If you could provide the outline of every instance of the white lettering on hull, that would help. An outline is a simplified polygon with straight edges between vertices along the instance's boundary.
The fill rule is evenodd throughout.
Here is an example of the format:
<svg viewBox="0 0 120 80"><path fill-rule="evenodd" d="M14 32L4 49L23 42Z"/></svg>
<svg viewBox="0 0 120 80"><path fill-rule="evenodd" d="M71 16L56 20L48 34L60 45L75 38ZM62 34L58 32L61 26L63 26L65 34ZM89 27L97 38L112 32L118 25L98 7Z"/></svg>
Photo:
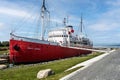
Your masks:
<svg viewBox="0 0 120 80"><path fill-rule="evenodd" d="M27 49L32 50L40 50L40 48L35 48L27 47Z"/></svg>

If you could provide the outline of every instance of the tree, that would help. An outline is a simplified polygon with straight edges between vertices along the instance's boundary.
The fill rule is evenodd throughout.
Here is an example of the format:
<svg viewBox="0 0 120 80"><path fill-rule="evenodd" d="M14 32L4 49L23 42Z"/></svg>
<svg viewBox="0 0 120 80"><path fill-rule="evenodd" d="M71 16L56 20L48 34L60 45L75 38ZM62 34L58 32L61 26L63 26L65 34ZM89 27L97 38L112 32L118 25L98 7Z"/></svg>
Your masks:
<svg viewBox="0 0 120 80"><path fill-rule="evenodd" d="M9 41L3 41L2 44L4 46L9 46Z"/></svg>
<svg viewBox="0 0 120 80"><path fill-rule="evenodd" d="M0 43L0 47L2 47L3 46L1 40Z"/></svg>

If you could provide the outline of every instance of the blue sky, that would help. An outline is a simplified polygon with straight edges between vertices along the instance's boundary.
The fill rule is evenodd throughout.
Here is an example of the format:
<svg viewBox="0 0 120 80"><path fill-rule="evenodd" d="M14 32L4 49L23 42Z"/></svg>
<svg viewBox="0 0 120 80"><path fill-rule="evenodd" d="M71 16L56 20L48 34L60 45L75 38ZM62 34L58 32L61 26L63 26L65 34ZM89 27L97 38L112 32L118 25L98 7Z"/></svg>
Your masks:
<svg viewBox="0 0 120 80"><path fill-rule="evenodd" d="M47 30L61 26L62 26L63 19L64 17L69 16L69 24L71 24L73 25L76 32L80 24L80 20L81 14L82 12L83 16L84 20L83 20L87 35L92 40L94 44L103 44L120 43L120 4L120 0L45 0L47 1L46 4L48 8L48 9L51 13L51 26L48 28L47 26ZM9 40L10 38L9 34L11 31L15 31L14 34L25 36L32 37L36 34L34 32L40 31L40 27L38 27L39 23L40 23L39 16L40 12L40 8L42 0L0 0L0 41ZM58 26L55 25L57 24Z"/></svg>

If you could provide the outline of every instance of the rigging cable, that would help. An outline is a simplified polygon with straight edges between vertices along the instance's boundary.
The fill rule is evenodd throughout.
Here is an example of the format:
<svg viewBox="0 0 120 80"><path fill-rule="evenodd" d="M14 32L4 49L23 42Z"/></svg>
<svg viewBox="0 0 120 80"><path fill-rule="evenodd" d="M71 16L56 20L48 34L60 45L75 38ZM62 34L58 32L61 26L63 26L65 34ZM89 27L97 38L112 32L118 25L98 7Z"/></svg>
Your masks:
<svg viewBox="0 0 120 80"><path fill-rule="evenodd" d="M26 20L32 19L35 18L33 16L35 14L33 13L36 8L34 7L34 5L30 6L31 9L33 10L31 15L24 15L24 17L19 21L20 24L17 24L15 25L16 26L14 29L14 30L12 30L12 33L15 33L17 30L20 30L22 28L22 25L26 23ZM26 16L28 17L26 18ZM30 13L30 11L29 12ZM32 14L33 14L33 15ZM21 22L21 23L20 22ZM22 31L22 30L21 30Z"/></svg>

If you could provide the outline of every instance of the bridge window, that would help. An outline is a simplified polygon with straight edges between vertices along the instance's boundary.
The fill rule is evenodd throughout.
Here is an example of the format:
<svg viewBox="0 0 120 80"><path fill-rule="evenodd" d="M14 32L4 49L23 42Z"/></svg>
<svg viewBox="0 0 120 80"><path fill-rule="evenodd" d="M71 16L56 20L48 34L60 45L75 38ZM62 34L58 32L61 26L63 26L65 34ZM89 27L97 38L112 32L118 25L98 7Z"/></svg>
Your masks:
<svg viewBox="0 0 120 80"><path fill-rule="evenodd" d="M68 35L51 35L53 36L49 36L49 38L54 37L68 37ZM70 35L70 37L71 37L71 36Z"/></svg>

